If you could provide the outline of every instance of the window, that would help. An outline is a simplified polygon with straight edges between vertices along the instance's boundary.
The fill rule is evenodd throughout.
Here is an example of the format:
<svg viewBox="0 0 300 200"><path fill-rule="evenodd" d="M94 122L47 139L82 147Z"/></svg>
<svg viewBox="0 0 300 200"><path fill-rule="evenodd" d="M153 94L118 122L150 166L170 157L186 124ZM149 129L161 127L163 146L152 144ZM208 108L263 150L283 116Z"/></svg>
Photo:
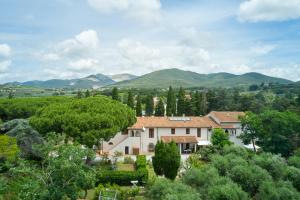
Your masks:
<svg viewBox="0 0 300 200"><path fill-rule="evenodd" d="M149 143L148 148L149 153L150 152L154 152L155 149L155 145L153 143Z"/></svg>
<svg viewBox="0 0 300 200"><path fill-rule="evenodd" d="M186 134L190 134L190 128L186 128Z"/></svg>
<svg viewBox="0 0 300 200"><path fill-rule="evenodd" d="M149 130L149 138L154 138L154 130L155 129L151 128Z"/></svg>
<svg viewBox="0 0 300 200"><path fill-rule="evenodd" d="M132 129L130 136L133 137L134 137L134 131Z"/></svg>
<svg viewBox="0 0 300 200"><path fill-rule="evenodd" d="M197 128L197 137L201 137L201 128Z"/></svg>
<svg viewBox="0 0 300 200"><path fill-rule="evenodd" d="M174 136L175 132L175 128L172 128L171 130L171 134L173 134Z"/></svg>

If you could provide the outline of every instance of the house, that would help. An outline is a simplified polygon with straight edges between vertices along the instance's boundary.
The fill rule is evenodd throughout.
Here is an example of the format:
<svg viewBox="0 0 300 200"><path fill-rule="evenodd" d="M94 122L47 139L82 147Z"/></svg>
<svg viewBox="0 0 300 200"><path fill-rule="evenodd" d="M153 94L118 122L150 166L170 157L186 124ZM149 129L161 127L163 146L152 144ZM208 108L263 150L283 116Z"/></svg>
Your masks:
<svg viewBox="0 0 300 200"><path fill-rule="evenodd" d="M229 121L222 118L223 114L218 115L219 112L213 112L208 115L201 117L188 117L184 116L180 117L156 117L152 116L148 117L137 117L137 121L133 126L129 127L125 131L118 133L109 141L103 143L103 152L112 155L115 151L121 152L126 155L149 154L153 154L156 143L161 140L167 143L173 141L177 144L178 148L182 154L186 153L190 153L195 151L203 146L210 145L211 136L214 128L226 128L226 130L235 133L241 133L239 122L233 120ZM235 114L231 113L233 119Z"/></svg>
<svg viewBox="0 0 300 200"><path fill-rule="evenodd" d="M240 112L218 111L211 111L207 116L213 120L216 123L223 129L224 129L226 133L228 133L230 137L230 141L234 142L237 145L243 146L241 145L243 145L242 141L238 138L242 132L240 117L244 116L245 114L244 112Z"/></svg>

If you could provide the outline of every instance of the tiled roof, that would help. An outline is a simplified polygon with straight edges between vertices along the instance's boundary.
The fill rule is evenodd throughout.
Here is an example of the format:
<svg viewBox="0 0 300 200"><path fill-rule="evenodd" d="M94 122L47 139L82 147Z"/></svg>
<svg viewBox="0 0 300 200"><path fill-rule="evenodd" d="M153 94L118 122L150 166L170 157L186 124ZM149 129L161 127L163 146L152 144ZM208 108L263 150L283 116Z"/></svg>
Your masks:
<svg viewBox="0 0 300 200"><path fill-rule="evenodd" d="M176 143L198 143L197 138L194 136L161 136L161 140L165 143L169 143L173 141Z"/></svg>
<svg viewBox="0 0 300 200"><path fill-rule="evenodd" d="M217 111L213 111L208 114L218 119L221 123L224 122L240 122L239 117L239 116L243 116L246 114L243 112L229 112L223 111L221 112Z"/></svg>
<svg viewBox="0 0 300 200"><path fill-rule="evenodd" d="M172 120L171 121L172 117L158 117L152 116L150 117L137 117L137 121L133 126L129 127L129 129L133 129L152 128L202 128L210 128L208 127L216 128L221 127L208 117L204 116L205 117L184 117L188 120Z"/></svg>

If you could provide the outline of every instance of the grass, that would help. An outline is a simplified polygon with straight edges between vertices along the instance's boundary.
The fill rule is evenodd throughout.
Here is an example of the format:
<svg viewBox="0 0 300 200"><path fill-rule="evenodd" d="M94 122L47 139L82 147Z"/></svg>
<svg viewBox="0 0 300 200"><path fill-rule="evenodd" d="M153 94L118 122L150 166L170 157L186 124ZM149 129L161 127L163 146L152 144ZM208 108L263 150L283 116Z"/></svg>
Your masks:
<svg viewBox="0 0 300 200"><path fill-rule="evenodd" d="M121 163L117 163L117 170L122 171L134 171L135 169L133 164L127 164Z"/></svg>

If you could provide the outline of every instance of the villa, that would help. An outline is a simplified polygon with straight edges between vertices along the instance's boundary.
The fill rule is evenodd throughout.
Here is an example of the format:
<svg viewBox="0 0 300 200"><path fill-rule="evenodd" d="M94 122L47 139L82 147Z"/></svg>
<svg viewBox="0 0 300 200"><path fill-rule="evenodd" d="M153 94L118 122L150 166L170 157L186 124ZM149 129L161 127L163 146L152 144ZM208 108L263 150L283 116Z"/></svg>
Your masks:
<svg viewBox="0 0 300 200"><path fill-rule="evenodd" d="M177 144L178 148L182 154L187 154L195 151L198 149L211 144L211 136L214 128L223 128L230 136L230 140L239 145L241 142L237 137L241 132L241 124L238 116L244 116L244 112L217 112L213 111L206 116L200 117L188 117L184 116L180 117L157 117L153 116L147 117L137 117L136 123L132 126L127 128L127 130L116 134L110 141L103 143L103 152L111 155L116 151L121 152L125 155L153 154L157 142L161 140L166 143L173 141Z"/></svg>

